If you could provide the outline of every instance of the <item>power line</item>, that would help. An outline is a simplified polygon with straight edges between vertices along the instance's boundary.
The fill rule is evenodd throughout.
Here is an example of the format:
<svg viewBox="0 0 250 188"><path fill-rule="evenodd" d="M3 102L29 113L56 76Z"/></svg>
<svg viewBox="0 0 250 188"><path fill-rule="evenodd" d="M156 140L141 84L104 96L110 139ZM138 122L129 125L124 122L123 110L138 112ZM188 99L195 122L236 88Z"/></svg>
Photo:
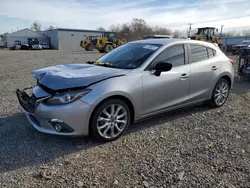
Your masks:
<svg viewBox="0 0 250 188"><path fill-rule="evenodd" d="M224 29L228 29L226 30L231 29L244 28L250 28L250 24L249 26L241 26L235 27L226 28Z"/></svg>
<svg viewBox="0 0 250 188"><path fill-rule="evenodd" d="M250 17L250 14L245 15L239 16L225 18L210 20L206 20L208 21L204 20L206 21L194 22L194 24L201 23L206 23L220 21L234 19L248 17Z"/></svg>
<svg viewBox="0 0 250 188"><path fill-rule="evenodd" d="M250 17L250 14L246 14L246 15L231 17L217 19L211 20L207 20L196 22L192 22L193 26L195 24L199 24L206 23L215 22L227 20L241 18ZM182 23L170 24L166 24L166 26L171 27L175 27L184 26L188 23L183 22Z"/></svg>

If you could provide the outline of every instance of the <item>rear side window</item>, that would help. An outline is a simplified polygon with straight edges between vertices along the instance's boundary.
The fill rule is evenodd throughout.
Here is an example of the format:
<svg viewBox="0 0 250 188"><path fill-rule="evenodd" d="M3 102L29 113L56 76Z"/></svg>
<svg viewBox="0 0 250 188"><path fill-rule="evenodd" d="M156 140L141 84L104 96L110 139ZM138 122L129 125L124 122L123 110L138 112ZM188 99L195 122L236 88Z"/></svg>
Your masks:
<svg viewBox="0 0 250 188"><path fill-rule="evenodd" d="M158 55L154 61L155 62L161 62L159 61L170 63L174 66L172 67L180 66L185 64L185 58L184 45L178 45L170 47L169 47L164 50L163 52Z"/></svg>
<svg viewBox="0 0 250 188"><path fill-rule="evenodd" d="M208 55L207 48L203 46L197 45L190 45L191 51L191 58L192 62L196 62L208 59Z"/></svg>
<svg viewBox="0 0 250 188"><path fill-rule="evenodd" d="M215 57L215 50L211 49L212 48L207 48L209 58L213 57L214 55Z"/></svg>
<svg viewBox="0 0 250 188"><path fill-rule="evenodd" d="M207 48L209 58L213 57L214 55L213 54L213 50L209 48Z"/></svg>

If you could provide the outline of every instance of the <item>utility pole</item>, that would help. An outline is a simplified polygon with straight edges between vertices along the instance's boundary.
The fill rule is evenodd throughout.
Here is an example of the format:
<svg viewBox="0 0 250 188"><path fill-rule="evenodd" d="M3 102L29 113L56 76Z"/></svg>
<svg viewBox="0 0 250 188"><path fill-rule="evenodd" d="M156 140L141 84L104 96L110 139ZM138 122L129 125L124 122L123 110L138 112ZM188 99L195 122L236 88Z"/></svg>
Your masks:
<svg viewBox="0 0 250 188"><path fill-rule="evenodd" d="M192 26L191 28L192 24L193 23L188 23L189 27L189 31L188 34L189 36L187 37L190 37L191 33Z"/></svg>
<svg viewBox="0 0 250 188"><path fill-rule="evenodd" d="M221 25L220 38L222 36L222 32L223 28L224 25Z"/></svg>

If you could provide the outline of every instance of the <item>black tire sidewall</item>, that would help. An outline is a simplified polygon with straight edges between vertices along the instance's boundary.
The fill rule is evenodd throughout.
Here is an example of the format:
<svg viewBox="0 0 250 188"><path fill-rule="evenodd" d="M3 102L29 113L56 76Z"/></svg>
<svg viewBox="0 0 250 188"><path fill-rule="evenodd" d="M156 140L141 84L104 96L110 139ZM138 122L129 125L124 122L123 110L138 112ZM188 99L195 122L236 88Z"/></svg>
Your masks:
<svg viewBox="0 0 250 188"><path fill-rule="evenodd" d="M94 49L92 45L90 45L87 47L88 51L93 51Z"/></svg>
<svg viewBox="0 0 250 188"><path fill-rule="evenodd" d="M108 43L105 47L105 53L108 53L113 50L113 47L109 44ZM109 46L112 48L110 51L107 50Z"/></svg>
<svg viewBox="0 0 250 188"><path fill-rule="evenodd" d="M130 123L131 117L131 113L129 108L127 104L123 101L119 99L110 99L106 101L105 101L96 107L91 118L90 127L90 132L91 136L92 136L98 141L103 141L107 142L109 141L113 141L119 138L127 129ZM121 105L126 109L128 116L128 120L126 126L121 134L120 133L117 137L108 139L101 136L98 131L97 128L97 119L102 111L102 110L108 106L112 105L113 104L117 104Z"/></svg>
<svg viewBox="0 0 250 188"><path fill-rule="evenodd" d="M226 102L230 93L230 86L228 80L227 80L223 78L221 78L216 84L213 90L211 101L211 105L214 107L219 107L223 106ZM228 90L229 88L228 94L226 100L222 103L224 104L218 105L215 101L215 92L218 85L222 83L223 82L225 82L228 86Z"/></svg>

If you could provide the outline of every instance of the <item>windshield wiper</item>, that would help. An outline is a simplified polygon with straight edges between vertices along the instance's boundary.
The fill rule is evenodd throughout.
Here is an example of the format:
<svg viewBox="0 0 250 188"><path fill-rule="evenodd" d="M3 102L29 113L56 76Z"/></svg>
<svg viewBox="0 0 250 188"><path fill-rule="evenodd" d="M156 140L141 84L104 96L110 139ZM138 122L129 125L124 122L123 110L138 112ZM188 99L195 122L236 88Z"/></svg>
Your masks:
<svg viewBox="0 0 250 188"><path fill-rule="evenodd" d="M85 63L90 64L94 64L96 62L94 61L88 61Z"/></svg>
<svg viewBox="0 0 250 188"><path fill-rule="evenodd" d="M94 62L93 64L95 65L107 67L111 67L115 68L116 66L110 63Z"/></svg>

